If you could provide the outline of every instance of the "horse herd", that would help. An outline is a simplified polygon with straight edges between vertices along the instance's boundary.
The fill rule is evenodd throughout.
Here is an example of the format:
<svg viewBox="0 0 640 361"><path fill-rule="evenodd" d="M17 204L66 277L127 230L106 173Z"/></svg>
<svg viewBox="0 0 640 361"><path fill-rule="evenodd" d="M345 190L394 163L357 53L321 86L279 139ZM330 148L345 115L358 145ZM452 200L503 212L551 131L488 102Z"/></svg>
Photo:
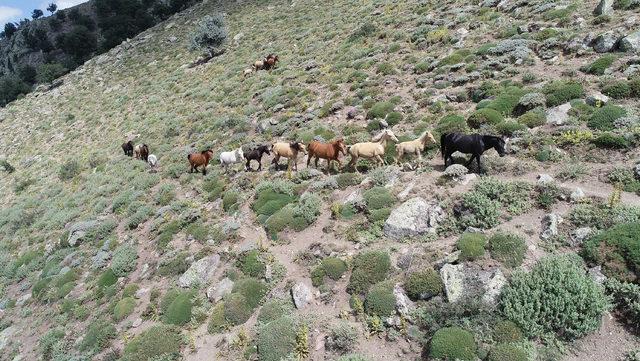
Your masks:
<svg viewBox="0 0 640 361"><path fill-rule="evenodd" d="M327 163L327 171L331 170L332 162L337 162L339 170L343 168L339 155L350 156L350 160L346 167L351 167L357 172L356 162L361 158L371 160L379 166L385 163L383 158L389 141L396 143L395 148L396 154L395 163L399 162L407 155L415 155L421 161L423 152L429 144L437 144L431 132L425 131L417 138L411 141L400 142L393 132L387 128L367 142L362 142L347 146L342 137L327 143L315 140L307 144L298 141L288 142L279 142L269 145L263 144L252 146L247 149L240 147L234 150L221 152L219 158L221 166L227 171L232 164L243 163L246 171L252 171L251 160L258 161L257 171L262 170L262 158L264 154L273 155L272 163L278 170L281 157L287 159L287 170L298 170L298 158L301 153L308 155L306 164L308 168L313 159L316 169L320 159L325 159ZM457 151L463 153L472 155L466 164L468 166L476 159L478 170L481 170L480 157L487 149L495 149L502 158L506 153L505 148L506 142L503 138L489 135L451 133L440 136L440 147L445 167L449 162L453 163L452 154ZM125 155L148 162L152 169L157 166L157 159L155 155L149 153L149 147L145 144L139 144L134 146L131 140L121 145ZM210 148L200 152L189 153L187 157L190 167L190 173L200 172L205 176L207 167L214 155L214 151Z"/></svg>

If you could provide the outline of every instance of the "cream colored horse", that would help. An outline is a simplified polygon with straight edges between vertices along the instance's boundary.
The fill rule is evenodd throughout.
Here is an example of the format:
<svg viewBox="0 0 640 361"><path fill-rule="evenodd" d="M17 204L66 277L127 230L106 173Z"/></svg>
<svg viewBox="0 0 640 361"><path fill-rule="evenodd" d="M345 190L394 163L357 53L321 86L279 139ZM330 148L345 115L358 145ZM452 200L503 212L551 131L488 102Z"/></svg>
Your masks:
<svg viewBox="0 0 640 361"><path fill-rule="evenodd" d="M386 129L371 140L372 142L357 143L351 146L348 151L351 156L351 159L348 166L353 166L357 173L358 169L355 166L359 158L371 159L375 159L378 165L383 165L384 161L382 157L384 154L386 146L389 140L396 142L398 142L397 138L391 130Z"/></svg>
<svg viewBox="0 0 640 361"><path fill-rule="evenodd" d="M437 143L431 132L426 131L420 135L420 137L414 140L400 143L395 146L396 150L397 156L395 160L397 164L401 160L405 154L413 154L418 156L419 161L423 160L421 155L428 143L435 144Z"/></svg>

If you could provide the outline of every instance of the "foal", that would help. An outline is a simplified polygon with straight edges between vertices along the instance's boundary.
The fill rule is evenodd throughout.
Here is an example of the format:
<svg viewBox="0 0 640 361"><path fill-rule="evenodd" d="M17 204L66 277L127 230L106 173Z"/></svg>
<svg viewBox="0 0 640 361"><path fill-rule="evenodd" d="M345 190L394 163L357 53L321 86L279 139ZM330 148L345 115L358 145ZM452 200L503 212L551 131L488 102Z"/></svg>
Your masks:
<svg viewBox="0 0 640 361"><path fill-rule="evenodd" d="M307 167L308 167L313 157L315 157L315 166L317 169L318 165L319 158L326 159L327 161L327 172L329 172L331 167L331 161L338 161L338 167L341 168L342 166L341 162L339 159L340 152L341 153L346 156L347 151L346 146L343 139L341 138L328 143L322 143L318 141L312 141L308 146L308 152Z"/></svg>
<svg viewBox="0 0 640 361"><path fill-rule="evenodd" d="M199 153L193 153L189 154L187 158L191 166L190 173L193 173L194 169L197 173L198 171L197 167L202 166L202 171L203 175L206 175L206 168L208 164L214 153L210 148L206 150Z"/></svg>
<svg viewBox="0 0 640 361"><path fill-rule="evenodd" d="M261 171L261 161L262 157L265 153L269 155L271 154L270 149L269 151L269 146L263 144L256 147L252 149L248 152L244 154L246 161L246 167L245 167L247 171L252 170L251 166L250 164L251 160L256 160L259 164L257 171Z"/></svg>

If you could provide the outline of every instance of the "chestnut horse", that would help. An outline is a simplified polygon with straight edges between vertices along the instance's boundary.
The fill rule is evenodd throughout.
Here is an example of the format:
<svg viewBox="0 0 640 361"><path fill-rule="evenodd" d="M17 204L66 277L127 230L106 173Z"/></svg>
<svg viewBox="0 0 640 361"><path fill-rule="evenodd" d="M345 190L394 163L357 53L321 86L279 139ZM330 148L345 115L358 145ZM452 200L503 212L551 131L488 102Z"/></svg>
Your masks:
<svg viewBox="0 0 640 361"><path fill-rule="evenodd" d="M342 151L343 156L347 154L346 146L343 139L341 138L328 143L322 143L318 141L312 141L308 146L308 152L307 167L308 167L313 157L315 157L315 167L318 168L318 162L319 158L326 159L327 161L327 172L331 171L330 170L332 161L337 161L340 169L342 166L340 159L339 161L339 156Z"/></svg>
<svg viewBox="0 0 640 361"><path fill-rule="evenodd" d="M199 153L193 153L189 154L187 158L191 166L190 173L193 173L194 169L197 173L198 171L197 167L202 166L202 171L203 175L206 175L206 168L208 164L214 153L210 148L206 150Z"/></svg>

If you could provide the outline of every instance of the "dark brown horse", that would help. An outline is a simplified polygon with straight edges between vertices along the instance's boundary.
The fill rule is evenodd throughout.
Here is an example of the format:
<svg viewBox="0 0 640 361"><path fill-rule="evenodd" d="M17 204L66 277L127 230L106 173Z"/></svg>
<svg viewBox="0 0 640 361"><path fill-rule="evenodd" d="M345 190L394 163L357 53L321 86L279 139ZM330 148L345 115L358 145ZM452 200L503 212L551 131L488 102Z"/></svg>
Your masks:
<svg viewBox="0 0 640 361"><path fill-rule="evenodd" d="M475 158L477 162L478 172L482 172L480 157L487 150L493 148L497 151L500 157L505 156L506 152L505 148L506 143L503 138L495 136L474 134L468 135L457 133L441 134L441 152L443 157L445 169L450 159L453 164L452 154L457 151L466 154L473 154L465 166L469 167Z"/></svg>
<svg viewBox="0 0 640 361"><path fill-rule="evenodd" d="M274 54L270 54L265 58L264 63L264 68L265 70L269 70L273 68L275 68L276 63L279 61L278 56Z"/></svg>
<svg viewBox="0 0 640 361"><path fill-rule="evenodd" d="M189 154L187 158L191 166L190 173L193 173L194 169L198 173L198 167L201 166L203 167L202 170L203 175L206 175L206 168L210 160L213 156L213 152L210 148L206 150L199 153L193 153Z"/></svg>
<svg viewBox="0 0 640 361"><path fill-rule="evenodd" d="M121 146L123 150L125 155L131 157L133 156L134 146L132 141L128 141L124 143Z"/></svg>
<svg viewBox="0 0 640 361"><path fill-rule="evenodd" d="M145 144L139 144L134 147L134 156L136 159L140 159L146 162L148 161L149 151L149 147Z"/></svg>
<svg viewBox="0 0 640 361"><path fill-rule="evenodd" d="M337 161L339 168L342 166L339 157L340 153L346 156L346 146L342 138L341 138L328 143L322 143L318 141L312 141L308 146L308 152L307 167L308 167L313 157L315 157L315 167L318 168L318 162L319 158L326 159L327 161L327 173L330 169L332 161Z"/></svg>
<svg viewBox="0 0 640 361"><path fill-rule="evenodd" d="M261 169L261 161L262 157L265 153L269 155L271 154L270 150L268 145L258 145L258 146L243 154L246 160L246 171L252 170L250 163L252 159L258 161L259 165L257 170L260 171Z"/></svg>

